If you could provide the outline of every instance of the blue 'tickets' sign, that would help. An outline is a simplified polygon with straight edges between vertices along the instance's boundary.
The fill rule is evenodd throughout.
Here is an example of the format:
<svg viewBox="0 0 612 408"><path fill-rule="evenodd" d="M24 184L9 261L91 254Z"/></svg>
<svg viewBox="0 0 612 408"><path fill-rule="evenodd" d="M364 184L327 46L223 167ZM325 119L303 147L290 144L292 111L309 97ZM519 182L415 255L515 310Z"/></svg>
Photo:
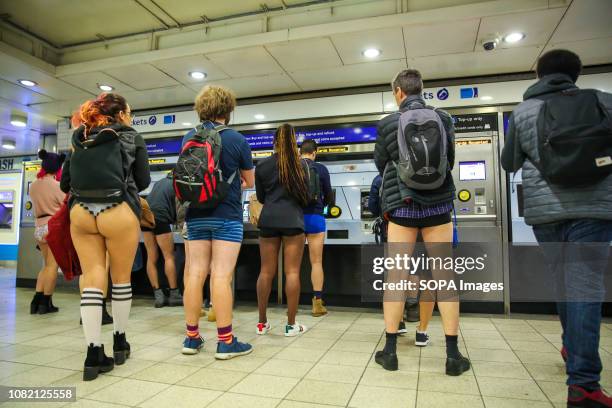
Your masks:
<svg viewBox="0 0 612 408"><path fill-rule="evenodd" d="M463 99L478 98L478 88L476 87L470 87L466 88L461 88L460 91L460 98Z"/></svg>
<svg viewBox="0 0 612 408"><path fill-rule="evenodd" d="M443 88L439 90L436 95L439 100L446 100L449 96L449 92L447 88Z"/></svg>

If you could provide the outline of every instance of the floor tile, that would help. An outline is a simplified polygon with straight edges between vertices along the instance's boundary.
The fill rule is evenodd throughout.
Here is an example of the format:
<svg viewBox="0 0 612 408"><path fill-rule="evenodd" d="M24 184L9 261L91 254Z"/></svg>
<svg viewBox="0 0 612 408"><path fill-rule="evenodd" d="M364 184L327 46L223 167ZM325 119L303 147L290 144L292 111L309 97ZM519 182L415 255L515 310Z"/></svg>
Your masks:
<svg viewBox="0 0 612 408"><path fill-rule="evenodd" d="M228 390L247 376L248 374L244 372L216 369L207 367L201 369L179 382L180 385L203 388L222 391L226 391Z"/></svg>
<svg viewBox="0 0 612 408"><path fill-rule="evenodd" d="M110 375L120 377L128 377L132 375L156 364L155 361L146 360L142 360L134 358L130 358L122 365L115 365L114 369L106 375Z"/></svg>
<svg viewBox="0 0 612 408"><path fill-rule="evenodd" d="M253 372L260 374L273 375L278 376L296 378L303 378L306 374L314 365L314 363L282 360L278 359L270 359L263 364Z"/></svg>
<svg viewBox="0 0 612 408"><path fill-rule="evenodd" d="M565 365L559 352L549 352L527 351L518 351L518 350L515 353L523 363L528 364L554 365L552 366Z"/></svg>
<svg viewBox="0 0 612 408"><path fill-rule="evenodd" d="M522 364L512 363L507 363L483 361L472 361L472 367L476 376L509 378L528 379L532 379L529 373Z"/></svg>
<svg viewBox="0 0 612 408"><path fill-rule="evenodd" d="M385 387L379 387L362 385L358 385L349 403L348 407L363 408L411 407L413 407L416 399L416 390Z"/></svg>
<svg viewBox="0 0 612 408"><path fill-rule="evenodd" d="M512 399L496 397L483 396L486 408L552 408L553 406L550 402L546 401L538 401L528 400ZM562 407L565 408L565 403Z"/></svg>
<svg viewBox="0 0 612 408"><path fill-rule="evenodd" d="M363 353L344 351L340 351L330 350L321 358L320 362L327 364L336 364L340 365L353 366L364 367L368 362L372 356L371 353Z"/></svg>
<svg viewBox="0 0 612 408"><path fill-rule="evenodd" d="M313 380L345 383L354 384L358 383L364 371L364 368L354 367L347 368L346 366L334 365L322 363L319 363L312 367L312 368L305 377L306 379Z"/></svg>
<svg viewBox="0 0 612 408"><path fill-rule="evenodd" d="M117 408L126 407L123 405L115 404L111 403L93 400L87 399L80 399L63 407L70 408Z"/></svg>
<svg viewBox="0 0 612 408"><path fill-rule="evenodd" d="M533 380L498 378L486 377L478 377L477 381L483 396L489 396L507 398L546 401L546 397L534 380Z"/></svg>
<svg viewBox="0 0 612 408"><path fill-rule="evenodd" d="M428 391L447 392L452 389L454 393L462 394L479 395L478 387L472 371L470 370L459 376L448 376L444 374L432 373L420 373L418 381L418 391Z"/></svg>
<svg viewBox="0 0 612 408"><path fill-rule="evenodd" d="M417 395L417 408L446 408L450 407L457 408L475 408L484 407L484 404L480 395L466 395L443 392L419 391Z"/></svg>
<svg viewBox="0 0 612 408"><path fill-rule="evenodd" d="M539 341L517 340L508 340L509 345L513 350L522 351L545 352L549 352L554 353L558 351L550 342L544 341Z"/></svg>
<svg viewBox="0 0 612 408"><path fill-rule="evenodd" d="M269 398L250 395L231 393L224 393L224 394L205 407L210 408L225 408L229 407L234 408L272 408L277 406L281 400L279 399Z"/></svg>
<svg viewBox="0 0 612 408"><path fill-rule="evenodd" d="M62 385L67 386L76 386L77 399L86 397L90 394L108 386L121 380L121 378L108 375L99 375L97 379L93 381L83 381L83 375L82 370L67 377L61 379L53 383L53 386L58 386Z"/></svg>
<svg viewBox="0 0 612 408"><path fill-rule="evenodd" d="M145 401L169 387L168 384L137 380L136 379L123 379L93 393L88 395L88 399L93 399L101 401L133 406L137 405Z"/></svg>
<svg viewBox="0 0 612 408"><path fill-rule="evenodd" d="M525 363L524 365L534 380L545 381L564 382L567 378L565 366L561 365L552 366L550 365L542 365Z"/></svg>
<svg viewBox="0 0 612 408"><path fill-rule="evenodd" d="M382 369L369 368L365 370L359 384L362 385L384 387L390 387L410 389L417 389L418 378L419 374L414 372L389 371Z"/></svg>
<svg viewBox="0 0 612 408"><path fill-rule="evenodd" d="M353 352L362 353L372 353L377 343L373 342L359 341L354 341L340 340L335 343L331 349L333 351Z"/></svg>
<svg viewBox="0 0 612 408"><path fill-rule="evenodd" d="M287 400L282 400L282 401L278 406L277 408L320 408L322 404L317 404L297 401ZM336 405L330 405L328 404L324 406L327 407L339 407Z"/></svg>
<svg viewBox="0 0 612 408"><path fill-rule="evenodd" d="M174 385L162 391L139 405L139 407L148 408L170 407L175 408L191 408L202 407L213 401L222 394L220 391L215 391L206 389L178 386Z"/></svg>
<svg viewBox="0 0 612 408"><path fill-rule="evenodd" d="M34 365L17 363L5 361L0 361L0 379L12 376L36 368Z"/></svg>
<svg viewBox="0 0 612 408"><path fill-rule="evenodd" d="M286 397L286 399L291 400L321 404L338 405L345 406L348 402L356 386L353 384L327 382L305 379L300 381Z"/></svg>
<svg viewBox="0 0 612 408"><path fill-rule="evenodd" d="M302 348L294 347L287 347L274 356L274 358L286 360L298 361L309 362L315 362L319 360L326 352L325 350L311 350Z"/></svg>
<svg viewBox="0 0 612 408"><path fill-rule="evenodd" d="M563 382L537 381L537 383L540 387L544 393L549 399L553 403L566 401L567 397L567 385Z"/></svg>
<svg viewBox="0 0 612 408"><path fill-rule="evenodd" d="M298 382L298 379L272 376L259 374L250 374L230 389L231 392L274 398L284 398Z"/></svg>
<svg viewBox="0 0 612 408"><path fill-rule="evenodd" d="M470 360L477 361L491 361L498 362L519 363L521 362L513 351L509 350L480 349L469 349L469 356Z"/></svg>
<svg viewBox="0 0 612 408"><path fill-rule="evenodd" d="M159 363L131 375L130 378L162 383L175 384L199 370L197 367L184 365L161 363Z"/></svg>
<svg viewBox="0 0 612 408"><path fill-rule="evenodd" d="M228 360L217 360L210 364L208 367L225 370L238 371L250 373L268 361L268 359L260 357L255 357L248 355L235 358Z"/></svg>
<svg viewBox="0 0 612 408"><path fill-rule="evenodd" d="M1 380L2 385L9 386L41 386L46 385L75 374L75 371L71 370L40 366L35 368L32 370L24 371Z"/></svg>

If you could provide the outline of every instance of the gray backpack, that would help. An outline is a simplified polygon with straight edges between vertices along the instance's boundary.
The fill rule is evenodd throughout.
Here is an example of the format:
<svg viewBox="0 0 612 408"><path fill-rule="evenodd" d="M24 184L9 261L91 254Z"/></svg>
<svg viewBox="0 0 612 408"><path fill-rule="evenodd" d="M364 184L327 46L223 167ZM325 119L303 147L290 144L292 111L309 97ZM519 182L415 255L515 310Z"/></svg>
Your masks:
<svg viewBox="0 0 612 408"><path fill-rule="evenodd" d="M446 132L442 122L435 108L423 105L419 103L414 103L401 113L399 119L397 137L399 152L399 159L396 165L399 177L407 187L417 190L432 190L441 186L444 182L448 167L447 153L448 149L448 141Z"/></svg>

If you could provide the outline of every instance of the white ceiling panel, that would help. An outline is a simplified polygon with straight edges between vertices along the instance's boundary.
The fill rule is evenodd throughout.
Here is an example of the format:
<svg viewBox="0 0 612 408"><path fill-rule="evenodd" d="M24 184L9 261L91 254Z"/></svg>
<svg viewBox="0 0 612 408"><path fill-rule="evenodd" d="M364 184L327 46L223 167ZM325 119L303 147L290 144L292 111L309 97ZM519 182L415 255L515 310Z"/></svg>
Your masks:
<svg viewBox="0 0 612 408"><path fill-rule="evenodd" d="M553 44L552 43L546 47L545 52L554 49L568 49L576 53L580 56L583 65L590 65L607 64L612 63L612 37L602 38L570 42L564 42Z"/></svg>
<svg viewBox="0 0 612 408"><path fill-rule="evenodd" d="M472 19L463 21L456 21L451 24L446 23L442 24L421 25L407 26L403 27L404 40L407 58L414 57L466 52L473 51L477 36L480 19Z"/></svg>
<svg viewBox="0 0 612 408"><path fill-rule="evenodd" d="M466 53L447 55L423 57L408 59L408 67L420 70L424 79L449 78L494 74L514 72L529 71L537 58L541 49L537 47L520 47L522 48L503 49L487 52L483 51L474 53Z"/></svg>
<svg viewBox="0 0 612 408"><path fill-rule="evenodd" d="M501 38L505 35L512 32L522 32L527 36L518 43L512 44L501 42L499 48L511 48L533 46L546 44L565 11L565 8L556 8L546 10L534 11L527 13L518 13L501 15L482 18L476 48L482 50L481 46L482 42L497 37Z"/></svg>
<svg viewBox="0 0 612 408"><path fill-rule="evenodd" d="M35 103L49 102L53 99L33 91L23 86L17 85L7 81L0 80L0 97L22 105L29 105Z"/></svg>
<svg viewBox="0 0 612 408"><path fill-rule="evenodd" d="M381 50L381 55L375 59L379 61L386 60L396 60L405 58L405 51L402 31L400 27L386 29L357 32L333 35L331 38L344 64L353 64L372 61L361 54L365 49L374 48Z"/></svg>
<svg viewBox="0 0 612 408"><path fill-rule="evenodd" d="M198 71L208 74L206 80L215 80L228 78L228 75L224 71L203 55L193 55L191 56L161 60L151 63L156 67L178 81L184 84L201 83L204 81L195 80L189 76L189 72Z"/></svg>
<svg viewBox="0 0 612 408"><path fill-rule="evenodd" d="M291 41L279 44L267 45L266 48L268 51L286 71L295 71L304 69L323 68L343 65L330 39L326 38L318 38L315 39Z"/></svg>
<svg viewBox="0 0 612 408"><path fill-rule="evenodd" d="M179 85L179 83L165 73L151 65L147 64L137 64L139 65L127 66L106 70L105 73L120 80L137 90L144 90Z"/></svg>
<svg viewBox="0 0 612 408"><path fill-rule="evenodd" d="M401 70L406 68L406 59L383 61L348 65L340 67L312 70L291 72L290 75L303 90L313 90L356 86L386 83L390 83L394 75Z"/></svg>
<svg viewBox="0 0 612 408"><path fill-rule="evenodd" d="M217 65L232 78L248 77L252 76L278 74L283 72L282 68L278 65L272 56L267 52L265 48L261 46L246 48L220 52L212 53L206 55L211 61Z"/></svg>
<svg viewBox="0 0 612 408"><path fill-rule="evenodd" d="M68 75L59 78L62 80L89 92L96 94L103 92L99 89L98 85L109 85L113 87L113 92L122 93L129 91L133 91L134 89L119 80L108 75L102 72L87 72L87 73Z"/></svg>
<svg viewBox="0 0 612 408"><path fill-rule="evenodd" d="M608 0L574 0L571 5L552 38L551 42L555 43L576 41L584 39L590 39L608 37L612 37L612 1Z"/></svg>
<svg viewBox="0 0 612 408"><path fill-rule="evenodd" d="M132 110L140 110L150 108L168 106L190 104L194 101L196 93L194 90L182 85L177 85L177 86L140 91L126 92L122 94L126 99Z"/></svg>
<svg viewBox="0 0 612 408"><path fill-rule="evenodd" d="M233 90L236 94L238 98L279 94L297 92L301 91L287 74L275 74L273 75L230 79L215 81L210 81L212 84L224 86ZM199 88L191 87L199 92Z"/></svg>

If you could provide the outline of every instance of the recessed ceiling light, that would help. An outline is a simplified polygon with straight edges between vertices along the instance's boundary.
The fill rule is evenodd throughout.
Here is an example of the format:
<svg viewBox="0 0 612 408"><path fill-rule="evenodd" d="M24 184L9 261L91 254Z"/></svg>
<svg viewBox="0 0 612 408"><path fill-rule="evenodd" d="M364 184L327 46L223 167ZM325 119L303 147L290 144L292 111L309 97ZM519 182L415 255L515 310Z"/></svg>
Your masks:
<svg viewBox="0 0 612 408"><path fill-rule="evenodd" d="M525 34L520 32L512 32L504 37L504 42L509 43L515 43L525 38Z"/></svg>
<svg viewBox="0 0 612 408"><path fill-rule="evenodd" d="M2 148L9 150L14 150L16 147L16 143L13 141L3 141L2 144Z"/></svg>
<svg viewBox="0 0 612 408"><path fill-rule="evenodd" d="M493 99L493 97L491 96L485 95L480 97L480 100L485 101L489 101Z"/></svg>
<svg viewBox="0 0 612 408"><path fill-rule="evenodd" d="M113 90L114 88L112 86L105 84L99 84L98 86L100 90L107 92L109 92Z"/></svg>
<svg viewBox="0 0 612 408"><path fill-rule="evenodd" d="M193 79L197 80L201 80L207 77L207 74L203 72L199 71L191 71L193 72L189 72L189 76Z"/></svg>
<svg viewBox="0 0 612 408"><path fill-rule="evenodd" d="M27 126L27 116L22 114L16 113L14 113L10 115L10 122L13 126L22 128Z"/></svg>
<svg viewBox="0 0 612 408"><path fill-rule="evenodd" d="M24 127L28 124L27 123L21 120L12 120L10 121L11 125L12 125L16 127Z"/></svg>
<svg viewBox="0 0 612 408"><path fill-rule="evenodd" d="M188 122L183 122L182 125L185 126L192 126L192 123Z"/></svg>
<svg viewBox="0 0 612 408"><path fill-rule="evenodd" d="M366 58L374 58L378 57L381 53L382 52L378 49L374 48L367 48L369 49L365 49L362 53Z"/></svg>
<svg viewBox="0 0 612 408"><path fill-rule="evenodd" d="M254 117L256 120L261 120L265 119L265 116L266 115L258 113L260 114L255 114Z"/></svg>
<svg viewBox="0 0 612 408"><path fill-rule="evenodd" d="M33 81L25 79L19 79L18 82L23 85L25 86L32 87L37 85L37 83Z"/></svg>

